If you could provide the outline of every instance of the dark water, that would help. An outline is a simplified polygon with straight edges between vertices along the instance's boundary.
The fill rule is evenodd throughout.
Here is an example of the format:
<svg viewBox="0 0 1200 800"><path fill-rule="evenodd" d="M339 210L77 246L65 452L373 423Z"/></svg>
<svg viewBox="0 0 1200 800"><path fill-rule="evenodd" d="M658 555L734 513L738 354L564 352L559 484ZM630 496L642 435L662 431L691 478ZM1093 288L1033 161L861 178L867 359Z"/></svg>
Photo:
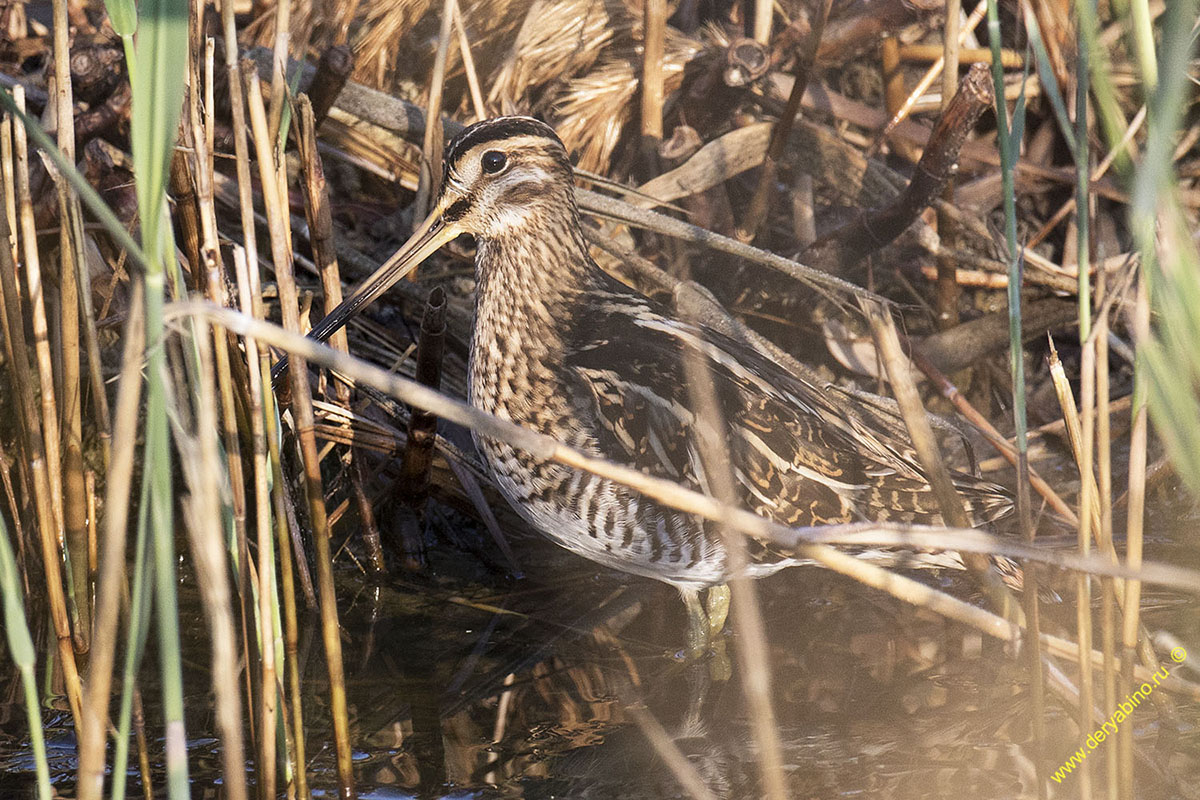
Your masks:
<svg viewBox="0 0 1200 800"><path fill-rule="evenodd" d="M642 704L696 769L716 798L759 797L756 750L738 678L723 681L720 657L697 666L674 658L683 641L683 610L674 591L652 582L624 580L535 540L515 542L527 578L513 581L469 549L438 543L430 571L374 584L347 565L339 573L344 652L360 797L687 798L629 709ZM791 795L798 798L1036 798L1027 675L1003 645L817 568L790 570L759 583L768 630L774 699ZM1200 776L1200 707L1180 702L1171 721L1150 709L1134 717L1141 754L1136 787L1140 798L1187 797ZM220 755L209 695L207 635L195 589L183 582L191 773L196 797L220 797ZM315 797L336 797L324 658L315 614L304 619L301 657L311 779ZM12 679L0 706L0 798L32 796L23 711ZM1200 624L1193 599L1149 591L1144 601L1149 630L1166 629L1200 649ZM75 755L68 715L48 709L43 713L59 790L70 797ZM1073 723L1053 701L1048 713L1046 761L1053 770L1082 743ZM953 574L917 576L976 603L968 581ZM1073 630L1073 607L1062 604L1045 609L1050 631ZM1103 757L1113 749L1102 745L1090 758L1096 788L1103 788ZM1181 562L1178 541L1153 545L1149 554ZM160 731L153 688L147 684L148 732ZM1076 778L1068 775L1052 796L1078 797ZM141 796L137 778L130 776L130 797ZM733 634L727 634L723 649L733 658ZM161 741L153 741L151 759L161 758Z"/></svg>

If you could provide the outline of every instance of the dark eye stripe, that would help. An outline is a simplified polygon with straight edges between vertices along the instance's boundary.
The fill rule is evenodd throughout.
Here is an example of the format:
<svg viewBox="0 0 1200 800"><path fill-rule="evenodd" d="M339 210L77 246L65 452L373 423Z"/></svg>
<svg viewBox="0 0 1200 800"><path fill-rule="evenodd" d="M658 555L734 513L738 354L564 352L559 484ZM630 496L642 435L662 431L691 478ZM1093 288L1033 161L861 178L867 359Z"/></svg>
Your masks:
<svg viewBox="0 0 1200 800"><path fill-rule="evenodd" d="M469 210L472 203L472 198L468 197L456 201L449 206L443 214L443 219L448 222L454 222L462 218Z"/></svg>

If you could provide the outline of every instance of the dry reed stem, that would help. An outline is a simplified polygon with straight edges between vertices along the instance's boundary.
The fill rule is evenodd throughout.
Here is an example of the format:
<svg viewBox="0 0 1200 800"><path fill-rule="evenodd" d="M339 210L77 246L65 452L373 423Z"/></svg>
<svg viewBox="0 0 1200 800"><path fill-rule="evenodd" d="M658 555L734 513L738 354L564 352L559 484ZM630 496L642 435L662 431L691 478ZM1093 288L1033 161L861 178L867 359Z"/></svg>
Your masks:
<svg viewBox="0 0 1200 800"><path fill-rule="evenodd" d="M897 54L902 61L929 63L936 61L939 56L945 54L945 46L929 44L914 43L901 46ZM970 64L979 63L990 65L992 57L991 49L984 48L964 48L960 46L957 49L958 64ZM1021 69L1024 64L1024 54L1009 48L1001 48L1001 64L1006 69ZM951 70L948 59L942 75L957 73L957 69ZM948 24L944 33L947 42L952 41ZM958 9L961 16L961 2L958 2ZM956 32L952 39L958 41ZM960 26L956 25L956 31Z"/></svg>
<svg viewBox="0 0 1200 800"><path fill-rule="evenodd" d="M204 47L204 89L208 113L201 114L198 67L194 60L189 60L188 125L184 126L185 138L192 147L192 173L195 183L195 201L200 232L199 249L201 262L192 268L206 277L199 282L206 288L209 299L217 305L228 305L225 288L228 273L220 254L212 175L212 93L214 40L207 38ZM220 420L231 499L237 557L236 587L241 628L242 656L248 663L254 650L252 644L254 617L250 587L250 554L247 538L246 499L241 442L238 430L238 407L234 392L233 366L238 363L230 359L230 347L236 348L237 342L227 334L223 337L214 331L213 347L221 408ZM254 670L247 668L243 672L246 707L254 710ZM249 728L251 750L258 750L257 730L252 716Z"/></svg>
<svg viewBox="0 0 1200 800"><path fill-rule="evenodd" d="M991 446L998 451L1007 462L1016 467L1018 458L1015 448L992 425L961 393L955 385L922 354L919 348L913 348L911 355L914 364L938 387L940 392L954 405L959 414L981 433ZM1053 510L1074 526L1078 523L1074 512L1038 473L1031 466L1028 470L1029 484L1047 503Z"/></svg>
<svg viewBox="0 0 1200 800"><path fill-rule="evenodd" d="M277 137L269 129L257 75L246 72L247 102L258 164L264 206L266 210L271 248L280 295L280 303L285 323L297 330L299 325L295 284L290 279L291 256L285 230L288 217L278 192ZM264 538L260 527L258 562L261 689L260 704L259 770L260 790L264 797L274 797L276 784L276 745L274 735L277 705L273 618L270 603L275 594L271 544L269 535ZM307 377L305 373L305 387L307 391Z"/></svg>
<svg viewBox="0 0 1200 800"><path fill-rule="evenodd" d="M738 631L735 643L742 686L751 717L751 727L758 753L761 794L771 800L784 800L788 795L783 769L782 742L773 707L771 693L771 671L764 623L756 586L745 573L748 563L746 540L739 531L718 520L717 527L724 546L733 621ZM694 443L701 457L706 493L726 507L733 507L737 500L734 476L726 450L727 441L723 433L729 429L717 396L710 366L695 350L683 358L684 375L687 383L689 404L698 423L693 428Z"/></svg>
<svg viewBox="0 0 1200 800"><path fill-rule="evenodd" d="M60 383L57 395L63 440L63 495L64 557L70 583L68 602L72 609L73 635L77 652L84 653L89 649L91 636L90 589L86 560L87 544L86 487L84 477L81 372L79 275L84 266L82 231L78 202L65 179L53 169L49 169L55 184L59 210L58 305L57 311L59 330L57 360ZM57 144L68 163L75 163L74 115L68 37L67 0L52 2L53 55L52 92Z"/></svg>
<svg viewBox="0 0 1200 800"><path fill-rule="evenodd" d="M1109 368L1107 270L1102 268L1096 272L1097 311L1094 330L1096 345L1096 384L1098 388L1097 427L1098 482L1099 502L1101 510L1100 529L1100 541L1111 543L1113 539L1111 413ZM1106 718L1111 718L1117 710L1117 680L1115 646L1116 609L1114 583L1111 578L1106 577L1101 580L1102 607L1101 611L1104 702L1103 710ZM1109 800L1117 800L1120 786L1118 758L1108 757L1105 763Z"/></svg>
<svg viewBox="0 0 1200 800"><path fill-rule="evenodd" d="M8 113L0 114L0 184L9 188L4 193L4 204L3 212L6 218L9 234L8 239L0 244L9 248L14 264L18 259L19 255L16 233L18 229L17 211L15 194L10 188L15 187L13 125L20 124ZM6 347L10 346L6 339Z"/></svg>
<svg viewBox="0 0 1200 800"><path fill-rule="evenodd" d="M1089 509L1090 523L1087 529L1091 539L1095 540L1100 550L1112 564L1118 563L1119 559L1111 538L1103 538L1101 530L1101 515L1094 473L1085 469L1084 454L1084 432L1071 387L1051 341L1050 372L1062 411L1069 444L1081 476L1081 501L1086 497ZM1117 580L1114 585L1117 600L1124 610L1128 590L1123 581ZM1085 495L1082 487L1083 481L1091 481L1090 491ZM1093 335L1088 341L1095 341ZM1143 661L1146 652L1143 648Z"/></svg>
<svg viewBox="0 0 1200 800"><path fill-rule="evenodd" d="M329 349L314 341L265 322L202 302L173 303L168 310L170 318L198 314L241 335L251 335L314 363L343 372L349 379L386 393L403 402L435 411L439 416L490 437L508 442L540 459L553 460L633 488L658 502L738 529L755 538L769 540L888 593L1006 641L1015 640L1014 626L1007 620L914 581L828 547L808 543L830 533L830 526L819 529L792 529L665 480L648 476L634 469L584 455L551 438L496 417L402 377ZM1165 580L1160 567L1153 580L1193 591L1200 590L1200 579L1191 571L1166 570L1179 577ZM1041 638L1049 653L1075 659L1079 647L1063 638L1043 634ZM1200 700L1200 686L1172 676L1159 685ZM918 531L920 526L858 525L849 527L856 529ZM1151 669L1138 665L1133 671L1141 680L1154 673ZM1102 653L1092 652L1092 668L1102 667ZM1032 549L1018 552L1025 557L1050 557ZM978 530L952 531L957 536L979 536ZM1104 563L1089 562L1089 570L1104 571ZM1148 564L1139 577L1149 581ZM1059 553L1060 563L1076 563Z"/></svg>
<svg viewBox="0 0 1200 800"><path fill-rule="evenodd" d="M1095 340L1090 338L1083 343L1081 367L1081 423L1082 433L1078 465L1081 479L1079 523L1076 539L1082 556L1090 553L1093 532L1099 539L1100 532L1091 528L1099 520L1085 510L1094 505L1098 506L1098 493L1094 473L1095 421ZM1081 672L1079 681L1080 701L1079 731L1089 730L1094 706L1093 676L1082 653L1093 648L1092 594L1091 577L1082 573L1077 576L1076 599L1076 638L1080 645L1081 654L1079 664ZM1091 791L1092 769L1088 766L1080 774L1081 792Z"/></svg>
<svg viewBox="0 0 1200 800"><path fill-rule="evenodd" d="M126 322L114 418L114 444L109 469L106 475L102 551L96 583L96 622L80 727L77 790L79 800L98 800L102 793L105 768L106 736L122 594L127 592L125 569L127 535L136 450L144 355L144 286L135 278L130 297L130 311Z"/></svg>
<svg viewBox="0 0 1200 800"><path fill-rule="evenodd" d="M342 302L342 288L340 270L335 247L333 223L327 185L317 146L315 114L308 97L302 94L297 101L297 139L299 151L305 212L314 263L322 284L325 309L331 310ZM345 454L345 467L348 471L363 527L362 536L372 568L377 573L384 573L385 566L380 535L374 521L373 511L363 486L364 477L360 462L350 447ZM350 387L336 376L331 376L338 404L349 409L351 398ZM330 345L337 350L348 352L348 341L344 329L330 336Z"/></svg>
<svg viewBox="0 0 1200 800"><path fill-rule="evenodd" d="M884 102L887 113L892 116L898 113L903 105L906 95L904 89L904 73L901 67L899 40L893 35L887 35L882 41L880 47L880 56L882 75L884 86Z"/></svg>
<svg viewBox="0 0 1200 800"><path fill-rule="evenodd" d="M1085 480L1090 478L1092 483L1091 498L1093 510L1089 532L1096 541L1101 552L1112 565L1120 561L1111 540L1101 538L1100 519L1094 475L1083 469L1083 447L1084 435L1072 392L1056 353L1052 348L1051 355L1051 375L1059 397L1069 441L1081 473L1086 472ZM1152 644L1152 638L1144 626L1138 623L1134 641L1140 661L1151 671L1158 671L1160 664ZM1115 576L1111 583L1117 604L1124 613L1128 600L1128 580ZM1154 697L1154 702L1167 713L1171 713L1171 706L1166 696ZM1085 360L1084 367L1094 371L1094 365ZM1087 607L1089 615L1087 623L1090 627L1090 590ZM1088 345L1095 342L1094 332L1088 339ZM1086 624L1080 618L1079 625ZM1128 613L1125 618L1128 625ZM1084 613L1077 608L1079 614Z"/></svg>
<svg viewBox="0 0 1200 800"><path fill-rule="evenodd" d="M444 142L441 122L446 66L452 30L454 0L443 0L438 42L426 110L426 127L423 141L421 171L418 191L414 204L413 226L418 225L425 217L433 198L437 196L440 186Z"/></svg>
<svg viewBox="0 0 1200 800"><path fill-rule="evenodd" d="M960 36L962 9L961 0L945 0L945 23L943 33L943 59L941 101L941 111L945 113L958 89L958 79L961 41ZM938 255L936 265L937 271L936 294L936 321L942 330L954 327L959 321L959 288L956 262L947 252ZM939 206L937 221L939 237L949 251L954 248L956 233L952 216L941 209L954 205L955 188L953 182L948 182L942 194L943 204Z"/></svg>
<svg viewBox="0 0 1200 800"><path fill-rule="evenodd" d="M759 44L768 45L770 41L774 6L773 0L754 0L753 37Z"/></svg>
<svg viewBox="0 0 1200 800"><path fill-rule="evenodd" d="M258 273L257 238L253 208L253 191L247 140L247 128L245 113L244 86L238 54L238 44L233 3L221 3L221 15L228 88L231 106L232 133L234 146L242 239L249 261L249 270L252 275Z"/></svg>
<svg viewBox="0 0 1200 800"><path fill-rule="evenodd" d="M214 331L210 352L214 357L220 408L219 421L225 457L237 556L236 585L240 623L241 658L249 665L254 649L252 645L255 616L252 607L250 547L248 543L245 481L238 423L238 405L235 396L234 362L230 357L230 348L237 346L233 338ZM185 137L190 144L200 236L199 251L203 262L192 267L206 277L202 282L212 303L223 306L228 304L225 289L228 272L221 257L212 178L212 119L201 115L199 65L189 58L188 112L189 123L185 128ZM263 664L274 657L269 622L264 626L260 684L260 704L255 703L255 670L246 668L243 675L246 707L252 710L259 707L261 723L257 727L251 712L250 747L258 753L259 778L263 785L271 785L270 776L263 780L262 763L268 763L273 771L275 741L272 709L276 694L270 678L274 673ZM205 95L211 95L213 41L207 39L204 49ZM273 592L269 582L259 586L259 619L267 619ZM212 602L227 602L219 592ZM237 748L244 748L239 727ZM199 429L207 436L207 428Z"/></svg>
<svg viewBox="0 0 1200 800"><path fill-rule="evenodd" d="M879 304L864 304L864 309L873 330L878 352L886 370L892 390L927 480L932 488L943 518L950 526L961 528L973 527L961 499L956 490L938 446L930 422L911 374L909 358L903 352L893 319L888 311ZM1002 616L1023 625L1023 612L986 557L976 554L963 555L964 562Z"/></svg>
<svg viewBox="0 0 1200 800"><path fill-rule="evenodd" d="M222 506L218 479L222 474L218 452L216 394L212 378L212 339L224 350L226 338L213 331L201 331L192 337L199 353L199 374L191 376L193 388L198 382L199 406L195 415L196 438L177 428L176 437L182 467L193 492L185 503L186 528L207 622L210 627L211 655L211 687L214 694L216 727L220 735L223 772L222 790L230 800L247 800L242 712L236 682L228 678L237 672L240 659L237 645L221 512ZM274 697L273 684L264 684L262 695L264 706ZM260 740L274 741L274 727L263 726ZM273 650L268 640L265 652Z"/></svg>
<svg viewBox="0 0 1200 800"><path fill-rule="evenodd" d="M641 135L656 144L663 136L663 60L665 48L666 0L643 0L643 51L641 81Z"/></svg>
<svg viewBox="0 0 1200 800"><path fill-rule="evenodd" d="M322 628L331 692L331 707L341 796L349 800L356 796L355 790L337 606L324 495L313 429L314 422L307 368L298 360L290 370L295 428L305 472L305 485L316 553ZM267 136L266 121L257 76L250 74L248 78L248 102L270 232L272 253L284 325L299 333L299 313L297 292L292 272L292 259L287 237L288 214L284 196L280 196L278 188L283 165L276 162L276 148Z"/></svg>
<svg viewBox="0 0 1200 800"><path fill-rule="evenodd" d="M476 120L482 120L488 117L487 108L482 95L482 91L471 50L471 42L458 0L452 0L454 23L457 33L459 50L463 63Z"/></svg>
<svg viewBox="0 0 1200 800"><path fill-rule="evenodd" d="M143 800L155 800L151 774L148 745L145 730L145 719L142 698L140 689L136 685L133 690L132 707L132 725L134 729L138 753L138 767L142 792Z"/></svg>
<svg viewBox="0 0 1200 800"><path fill-rule="evenodd" d="M260 544L272 535L271 511L275 510L275 546L279 557L280 587L284 612L284 644L291 701L293 760L297 796L305 800L309 797L298 656L298 623L290 544L288 539L286 514L280 513L283 502L282 475L277 471L272 474L270 458L273 447L268 445L270 423L275 413L273 408L266 409L274 394L263 390L269 383L270 353L252 337L246 337L246 356L248 368L250 416L253 456L257 538ZM248 269L246 254L242 248L234 246L233 255L242 313L255 318L264 318L261 297L255 290L255 283ZM274 479L274 497L268 491Z"/></svg>
<svg viewBox="0 0 1200 800"><path fill-rule="evenodd" d="M13 120L17 204L19 209L20 237L24 255L42 395L42 416L39 420L33 395L34 386L27 363L22 356L14 361L18 376L24 375L21 401L24 405L28 452L33 475L39 534L48 597L69 703L77 730L81 719L82 690L73 647L62 575L59 538L61 534L62 504L58 430L53 399L53 384L48 373L50 365L44 305L41 290L36 234L29 186L28 155L25 128ZM14 264L0 270L6 280L15 279L4 291L12 331L18 345L24 342L23 323L15 281L16 268ZM18 109L24 113L24 91L17 85L12 93ZM19 353L28 352L24 346L13 347ZM8 248L3 248L6 255L12 255Z"/></svg>
<svg viewBox="0 0 1200 800"><path fill-rule="evenodd" d="M50 486L50 495L54 525L48 534L57 538L61 547L63 516L61 440L55 396L47 319L30 183L29 154L25 129L21 124L14 124L14 153L16 161L16 194L19 212L20 236L25 263L26 291L25 297L30 309L30 323L34 339L34 348L41 408L41 427ZM20 110L25 113L22 94L15 92L14 97ZM57 557L53 563L60 563L61 559Z"/></svg>
<svg viewBox="0 0 1200 800"><path fill-rule="evenodd" d="M1144 384L1146 379L1144 365L1139 364L1135 374L1135 398L1129 450L1126 545L1126 564L1135 569L1142 564L1148 431L1148 420ZM1135 579L1125 582L1124 593L1121 662L1122 666L1123 688L1131 691L1134 684L1133 662L1138 641L1141 583ZM1135 342L1140 345L1150 341L1150 309L1149 286L1145 264L1139 270L1137 293L1133 311L1132 330ZM1118 736L1118 755L1120 762L1122 796L1133 798L1133 757L1132 734L1128 726L1122 726Z"/></svg>
<svg viewBox="0 0 1200 800"><path fill-rule="evenodd" d="M271 143L280 143L280 135L287 90L287 78L288 50L290 37L291 1L275 3L275 27L273 41L272 76L268 116L270 139ZM298 54L302 54L304 50L298 50Z"/></svg>
<svg viewBox="0 0 1200 800"><path fill-rule="evenodd" d="M16 283L15 266L19 255L15 233L17 224L15 199L12 191L6 190L14 184L11 114L0 114L0 199L3 203L4 224L0 225L0 246L6 250L5 257L0 257L0 269L7 270L9 264L13 265L12 270L6 272L0 284L0 333L4 338L4 351L5 363L16 364L16 353L21 352L26 375L22 380L28 381L28 364L25 351L16 349L12 324L20 321L16 319L9 323L9 302L13 299L18 316L20 308L20 295ZM29 583L25 528L12 488L8 461L2 464L6 492L17 537L17 555L25 590L28 595ZM25 439L30 433L24 419L23 406L19 401L16 406L18 429L21 433L17 443L24 457L15 460L22 485L26 487L34 487L34 480L29 470L30 456ZM23 390L14 371L6 371L12 396L21 398ZM21 335L23 341L23 321Z"/></svg>

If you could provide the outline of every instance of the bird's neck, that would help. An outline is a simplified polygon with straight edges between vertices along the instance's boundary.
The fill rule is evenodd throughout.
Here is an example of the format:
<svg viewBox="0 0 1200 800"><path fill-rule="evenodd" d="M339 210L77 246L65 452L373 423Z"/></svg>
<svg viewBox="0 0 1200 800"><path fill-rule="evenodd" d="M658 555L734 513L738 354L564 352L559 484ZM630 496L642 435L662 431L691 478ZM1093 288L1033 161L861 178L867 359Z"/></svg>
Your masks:
<svg viewBox="0 0 1200 800"><path fill-rule="evenodd" d="M509 414L515 419L533 411L537 396L554 393L553 385L566 349L565 337L581 294L603 281L603 274L589 257L576 217L563 212L558 219L539 214L536 230L517 225L503 235L477 239L475 323L470 362L472 401L490 411Z"/></svg>
<svg viewBox="0 0 1200 800"><path fill-rule="evenodd" d="M564 323L581 291L585 291L603 280L603 274L589 256L574 209L564 209L557 215L538 214L498 236L478 239L476 260L477 292L476 297L477 327L494 325L497 335L514 337L554 335L554 330Z"/></svg>

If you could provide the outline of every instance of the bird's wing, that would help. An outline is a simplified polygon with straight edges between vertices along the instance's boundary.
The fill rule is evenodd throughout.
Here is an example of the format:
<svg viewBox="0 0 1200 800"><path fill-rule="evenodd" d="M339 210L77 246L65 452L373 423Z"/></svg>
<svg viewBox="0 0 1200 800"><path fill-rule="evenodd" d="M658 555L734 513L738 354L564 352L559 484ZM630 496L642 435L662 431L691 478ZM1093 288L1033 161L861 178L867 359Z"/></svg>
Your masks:
<svg viewBox="0 0 1200 800"><path fill-rule="evenodd" d="M908 455L910 446L873 422L871 415L856 414L843 396L786 371L750 347L710 329L672 319L641 296L612 293L592 298L573 331L567 363L573 401L599 421L596 447L600 455L711 494L695 439L696 427L712 424L696 418L684 360L700 365L690 374L710 374L714 396L724 420L716 441L723 443L741 505L787 525L807 525L863 519L931 522L940 519L936 502L918 465ZM961 487L980 496L972 505L983 508L999 488L970 476L958 475Z"/></svg>

